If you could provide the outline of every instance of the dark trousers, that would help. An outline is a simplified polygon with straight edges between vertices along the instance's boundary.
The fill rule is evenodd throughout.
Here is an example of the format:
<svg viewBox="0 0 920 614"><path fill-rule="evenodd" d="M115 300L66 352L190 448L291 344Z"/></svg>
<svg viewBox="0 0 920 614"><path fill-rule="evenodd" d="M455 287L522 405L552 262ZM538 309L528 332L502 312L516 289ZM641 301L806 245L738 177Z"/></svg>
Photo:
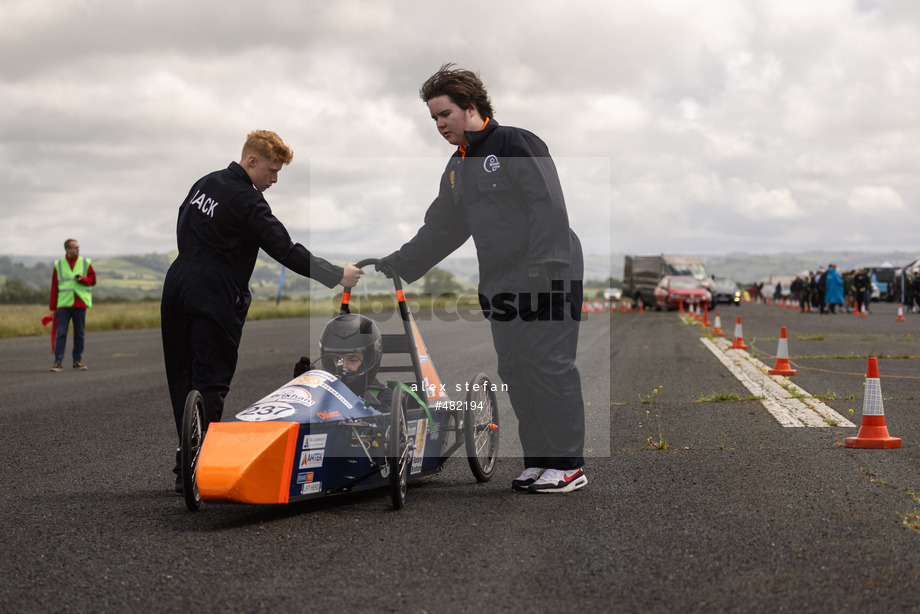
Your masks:
<svg viewBox="0 0 920 614"><path fill-rule="evenodd" d="M73 348L72 352L73 362L82 362L85 339L85 326L86 308L57 308L57 335L55 341L55 363L63 363L65 353L67 333L71 322L73 323Z"/></svg>
<svg viewBox="0 0 920 614"><path fill-rule="evenodd" d="M228 311L220 297L215 297L214 309L209 313L209 303L202 303L200 294L195 291L201 284L196 275L167 275L161 305L161 327L167 382L178 434L181 438L181 428L186 398L190 391L197 390L201 393L208 422L219 421L222 416L224 403L237 364L238 350L247 311L238 312Z"/></svg>
<svg viewBox="0 0 920 614"><path fill-rule="evenodd" d="M585 417L580 375L575 363L577 350L579 321L571 316L566 305L565 319L526 321L520 317L507 321L491 320L493 342L498 358L498 374L507 386L510 400L519 424L519 435L523 450L525 467L572 469L584 466Z"/></svg>

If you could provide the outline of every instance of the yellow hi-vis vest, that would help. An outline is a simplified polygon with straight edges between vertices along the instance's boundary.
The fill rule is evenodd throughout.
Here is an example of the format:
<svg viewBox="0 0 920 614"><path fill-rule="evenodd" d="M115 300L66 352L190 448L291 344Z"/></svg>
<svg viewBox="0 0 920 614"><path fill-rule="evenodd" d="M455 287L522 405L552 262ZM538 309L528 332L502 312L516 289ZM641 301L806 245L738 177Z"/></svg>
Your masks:
<svg viewBox="0 0 920 614"><path fill-rule="evenodd" d="M55 261L54 266L57 272L58 286L57 308L69 308L74 306L76 294L88 308L92 306L92 300L91 287L80 283L74 279L76 275L86 276L91 262L89 258L78 257L72 269L66 258Z"/></svg>

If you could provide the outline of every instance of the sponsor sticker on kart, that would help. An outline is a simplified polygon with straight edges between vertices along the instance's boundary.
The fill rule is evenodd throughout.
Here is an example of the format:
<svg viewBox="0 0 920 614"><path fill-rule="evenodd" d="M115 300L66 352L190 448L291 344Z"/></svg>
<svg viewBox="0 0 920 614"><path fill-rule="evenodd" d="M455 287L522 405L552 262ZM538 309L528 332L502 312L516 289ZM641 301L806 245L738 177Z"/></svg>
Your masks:
<svg viewBox="0 0 920 614"><path fill-rule="evenodd" d="M308 387L320 387L324 382L338 380L335 376L327 372L318 370L314 370L302 375L291 382L291 384L307 386Z"/></svg>
<svg viewBox="0 0 920 614"><path fill-rule="evenodd" d="M320 493L322 490L322 482L310 482L302 485L301 488L301 495L304 495Z"/></svg>
<svg viewBox="0 0 920 614"><path fill-rule="evenodd" d="M286 386L277 390L260 401L260 403L267 402L281 402L302 405L308 407L314 405L314 401L310 392L298 386Z"/></svg>
<svg viewBox="0 0 920 614"><path fill-rule="evenodd" d="M301 453L299 468L300 469L318 468L322 466L325 452L324 450L306 450Z"/></svg>
<svg viewBox="0 0 920 614"><path fill-rule="evenodd" d="M287 403L273 402L255 404L235 415L238 420L250 422L257 422L277 420L293 415L296 411L294 407Z"/></svg>
<svg viewBox="0 0 920 614"><path fill-rule="evenodd" d="M427 419L421 419L414 422L414 426L410 425L408 431L409 436L415 438L415 449L412 460L410 474L414 474L419 473L422 469L422 465L424 458L424 454L427 437Z"/></svg>
<svg viewBox="0 0 920 614"><path fill-rule="evenodd" d="M321 434L309 434L305 435L303 440L302 449L306 450L311 449L325 449L327 434L323 433Z"/></svg>
<svg viewBox="0 0 920 614"><path fill-rule="evenodd" d="M304 473L298 473L296 479L296 484L303 484L313 482L314 472L306 472Z"/></svg>

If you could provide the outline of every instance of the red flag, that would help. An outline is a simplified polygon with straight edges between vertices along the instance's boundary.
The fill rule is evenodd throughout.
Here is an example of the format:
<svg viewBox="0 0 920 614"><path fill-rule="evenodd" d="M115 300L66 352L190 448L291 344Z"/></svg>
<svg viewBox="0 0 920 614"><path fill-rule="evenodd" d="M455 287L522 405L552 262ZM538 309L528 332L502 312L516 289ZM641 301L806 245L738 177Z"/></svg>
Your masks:
<svg viewBox="0 0 920 614"><path fill-rule="evenodd" d="M57 329L57 320L55 312L47 315L42 318L42 325L46 327L49 322L53 322L51 333L51 350L54 354Z"/></svg>

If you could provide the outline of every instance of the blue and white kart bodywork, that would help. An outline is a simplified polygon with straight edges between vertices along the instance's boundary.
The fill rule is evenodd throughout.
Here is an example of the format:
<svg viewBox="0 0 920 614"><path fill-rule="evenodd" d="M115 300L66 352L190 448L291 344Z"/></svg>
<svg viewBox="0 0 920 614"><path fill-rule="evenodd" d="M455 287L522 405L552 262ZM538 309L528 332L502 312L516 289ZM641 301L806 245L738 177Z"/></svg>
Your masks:
<svg viewBox="0 0 920 614"><path fill-rule="evenodd" d="M203 500L257 503L287 503L322 495L383 486L389 482L386 436L391 414L379 412L365 403L332 374L321 370L314 370L301 375L226 421L211 425L202 446L197 469L198 489ZM446 439L441 437L441 420L446 419L443 412L430 419L423 408L419 407L406 412L406 435L410 441L405 462L410 476L439 470Z"/></svg>
<svg viewBox="0 0 920 614"><path fill-rule="evenodd" d="M198 510L201 501L256 503L286 503L343 492L388 486L396 509L404 505L409 477L435 472L459 447L465 447L472 472L480 482L490 479L498 453L498 412L494 383L482 372L467 384L466 403L449 401L413 318L407 307L399 278L393 277L405 333L382 335L383 355L409 356L411 365L381 365L380 372L411 373L410 382L388 381L394 397L386 414L366 404L335 376L323 370L312 370L300 375L227 420L207 425L200 393L193 391L188 396L183 424L181 463L185 502L190 510ZM342 313L349 313L350 291L343 293ZM359 268L377 263L371 259L358 263Z"/></svg>

